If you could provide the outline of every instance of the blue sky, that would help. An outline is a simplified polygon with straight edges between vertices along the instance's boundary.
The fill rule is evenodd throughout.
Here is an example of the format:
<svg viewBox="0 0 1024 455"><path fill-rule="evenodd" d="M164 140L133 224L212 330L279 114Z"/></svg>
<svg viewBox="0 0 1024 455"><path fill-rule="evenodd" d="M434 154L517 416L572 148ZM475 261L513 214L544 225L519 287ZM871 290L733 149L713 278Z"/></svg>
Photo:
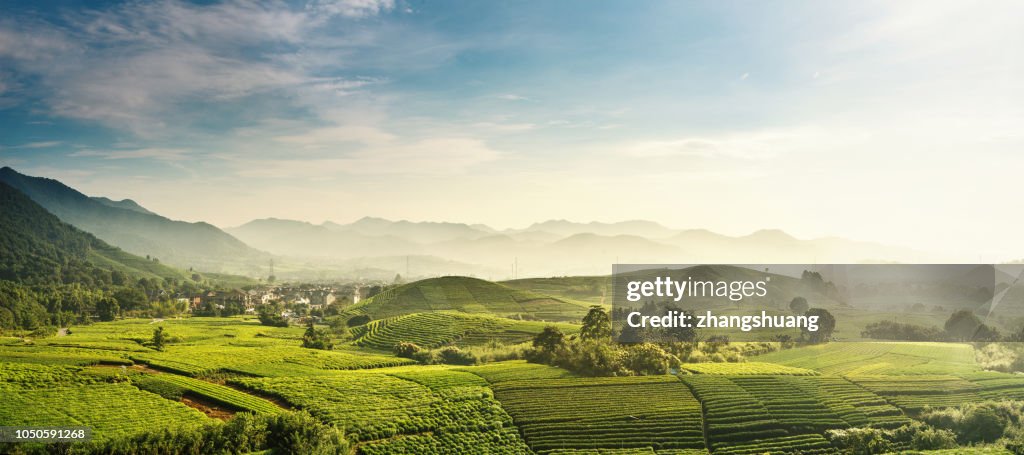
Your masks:
<svg viewBox="0 0 1024 455"><path fill-rule="evenodd" d="M5 2L0 28L0 163L30 174L56 177L90 194L133 199L165 216L229 226L268 216L343 223L366 215L422 220L479 222L514 228L548 218L607 221L643 218L682 228L706 228L738 235L762 228L781 228L802 237L841 236L1000 259L1024 256L1009 207L1016 204L1024 118L1024 35L1016 21L1024 10L1019 2L593 2L430 2L387 0L315 0L307 2L74 2Z"/></svg>

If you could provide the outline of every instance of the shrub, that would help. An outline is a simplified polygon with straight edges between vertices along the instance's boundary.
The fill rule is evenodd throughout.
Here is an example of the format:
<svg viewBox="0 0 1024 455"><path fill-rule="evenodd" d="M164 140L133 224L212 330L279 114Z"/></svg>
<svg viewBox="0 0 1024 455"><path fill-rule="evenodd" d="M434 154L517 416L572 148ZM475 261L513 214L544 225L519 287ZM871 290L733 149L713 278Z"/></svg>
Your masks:
<svg viewBox="0 0 1024 455"><path fill-rule="evenodd" d="M438 353L438 357L441 363L456 365L472 365L476 363L476 358L471 354L467 352L464 352L457 347L453 346L442 348Z"/></svg>
<svg viewBox="0 0 1024 455"><path fill-rule="evenodd" d="M412 359L418 352L422 351L422 348L414 343L408 342L398 342L394 347L394 353L399 357L408 358Z"/></svg>
<svg viewBox="0 0 1024 455"><path fill-rule="evenodd" d="M367 324L372 320L368 315L358 315L348 319L346 323L348 327L354 327Z"/></svg>
<svg viewBox="0 0 1024 455"><path fill-rule="evenodd" d="M284 413L271 417L267 423L268 440L270 448L282 453L303 454L331 454L347 452L347 443L343 437L342 432L333 426L326 425L305 411L300 411L289 413Z"/></svg>
<svg viewBox="0 0 1024 455"><path fill-rule="evenodd" d="M884 453L892 451L894 448L890 440L892 434L882 429L874 428L848 428L850 429L830 430L826 432L826 437L832 445L851 455L867 455Z"/></svg>
<svg viewBox="0 0 1024 455"><path fill-rule="evenodd" d="M927 427L915 433L912 438L911 443L914 449L919 450L937 450L955 448L957 445L955 434L948 430L938 429Z"/></svg>

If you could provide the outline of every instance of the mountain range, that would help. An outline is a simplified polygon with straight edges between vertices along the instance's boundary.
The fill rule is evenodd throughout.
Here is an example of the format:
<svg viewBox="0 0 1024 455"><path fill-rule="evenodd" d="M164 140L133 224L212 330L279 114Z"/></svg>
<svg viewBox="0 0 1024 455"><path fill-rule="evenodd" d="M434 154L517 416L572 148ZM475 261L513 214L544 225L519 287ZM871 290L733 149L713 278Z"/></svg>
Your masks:
<svg viewBox="0 0 1024 455"><path fill-rule="evenodd" d="M269 261L270 255L252 248L208 223L193 223L172 220L145 209L132 200L114 201L106 198L90 197L56 180L23 175L8 167L0 168L0 181L18 190L62 220L132 254L157 258L163 262L183 268L192 268L212 272L255 273Z"/></svg>
<svg viewBox="0 0 1024 455"><path fill-rule="evenodd" d="M137 278L162 278L185 279L185 273L154 261L129 254L93 236L62 221L16 189L0 181L0 251L4 252L0 260L0 279L33 284L57 284L70 282L89 283L104 275L109 283L112 269Z"/></svg>
<svg viewBox="0 0 1024 455"><path fill-rule="evenodd" d="M317 225L304 221L273 218L260 219L222 230L210 224L176 221L154 213L131 199L116 201L103 197L86 195L56 180L24 175L8 167L0 169L0 181L20 191L60 219L130 253L157 258L174 266L210 272L224 272L265 277L269 260L274 257L277 276L284 279L386 278L400 272L409 278L456 274L495 278L609 274L612 263L659 264L736 263L798 263L917 262L929 260L925 254L909 249L837 238L798 239L780 230L761 230L745 236L728 236L701 229L677 230L644 219L610 223L549 220L520 229L497 229L481 224L445 222L417 222L366 217L345 225L329 221Z"/></svg>
<svg viewBox="0 0 1024 455"><path fill-rule="evenodd" d="M805 263L909 262L928 261L928 255L909 249L831 237L808 240L798 239L780 230L761 230L745 236L731 237L704 230L674 230L650 221L628 221L617 223L581 223L559 220L536 223L524 229L499 230L483 225L395 221L366 217L349 224L326 222L318 225L301 221L267 218L225 230L249 245L279 255L335 260L342 258L394 257L408 255L449 259L460 264L474 264L488 271L497 271L497 275L480 274L491 278L609 274L612 263L683 264L712 263ZM423 268L409 272L414 276L434 275Z"/></svg>

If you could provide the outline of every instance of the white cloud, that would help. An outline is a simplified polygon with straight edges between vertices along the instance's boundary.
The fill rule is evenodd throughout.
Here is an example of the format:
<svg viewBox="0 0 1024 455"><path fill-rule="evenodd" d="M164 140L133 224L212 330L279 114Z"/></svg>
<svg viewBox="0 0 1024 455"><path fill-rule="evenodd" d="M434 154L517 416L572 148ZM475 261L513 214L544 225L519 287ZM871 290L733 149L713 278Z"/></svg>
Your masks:
<svg viewBox="0 0 1024 455"><path fill-rule="evenodd" d="M360 125L337 125L329 127L318 128L294 135L277 136L273 139L282 143L301 146L307 149L326 149L355 144L374 145L392 143L397 137L372 126Z"/></svg>
<svg viewBox="0 0 1024 455"><path fill-rule="evenodd" d="M683 157L712 159L719 158L727 158L747 160L767 160L789 153L804 151L816 141L824 140L825 135L813 128L806 127L777 130L763 130L731 133L716 135L702 135L663 140L649 140L630 143L620 146L624 156L643 158L660 158Z"/></svg>
<svg viewBox="0 0 1024 455"><path fill-rule="evenodd" d="M322 67L337 68L341 60L339 50L317 47L317 41L309 39L324 27L329 16L361 17L393 9L392 1L353 0L328 2L319 1L307 8L292 9L286 3L230 1L206 5L195 5L173 0L150 2L132 2L106 10L91 10L65 18L64 24L29 19L23 22L0 20L0 61L8 61L13 72L37 78L36 93L56 115L92 121L147 137L170 134L169 128L186 128L195 120L195 106L208 102L240 102L254 94L279 94L290 103L324 104L355 93L369 85L384 82L378 78L323 77Z"/></svg>
<svg viewBox="0 0 1024 455"><path fill-rule="evenodd" d="M526 101L531 99L524 96L514 94L502 94L497 96L500 99L510 101Z"/></svg>
<svg viewBox="0 0 1024 455"><path fill-rule="evenodd" d="M533 123L512 123L490 122L477 122L470 125L476 128L487 130L502 132L517 132L528 131L536 129L537 125Z"/></svg>
<svg viewBox="0 0 1024 455"><path fill-rule="evenodd" d="M307 5L307 9L319 14L334 15L339 15L347 17L359 18L376 15L393 10L395 6L394 0L317 0Z"/></svg>

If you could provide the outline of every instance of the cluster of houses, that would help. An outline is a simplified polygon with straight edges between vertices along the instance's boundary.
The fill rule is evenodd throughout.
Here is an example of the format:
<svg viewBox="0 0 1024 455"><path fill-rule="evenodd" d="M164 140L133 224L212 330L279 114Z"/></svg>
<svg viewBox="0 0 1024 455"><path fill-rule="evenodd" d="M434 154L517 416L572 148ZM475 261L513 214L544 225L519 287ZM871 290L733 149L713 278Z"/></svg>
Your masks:
<svg viewBox="0 0 1024 455"><path fill-rule="evenodd" d="M353 284L337 285L292 285L268 286L246 290L238 289L216 291L212 290L190 295L179 294L174 296L175 300L185 304L193 311L204 306L212 306L221 309L231 306L241 305L246 313L255 314L258 306L279 303L286 306L303 305L309 310L322 310L333 304L344 306L356 303L380 291L381 286Z"/></svg>

